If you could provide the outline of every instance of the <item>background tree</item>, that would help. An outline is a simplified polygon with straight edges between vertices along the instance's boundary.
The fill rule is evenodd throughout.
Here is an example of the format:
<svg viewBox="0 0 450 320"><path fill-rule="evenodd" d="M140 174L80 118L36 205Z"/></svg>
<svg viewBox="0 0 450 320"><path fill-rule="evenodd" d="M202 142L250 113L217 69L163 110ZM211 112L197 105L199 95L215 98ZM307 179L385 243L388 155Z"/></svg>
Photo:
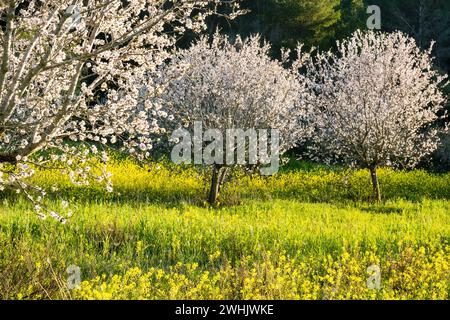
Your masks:
<svg viewBox="0 0 450 320"><path fill-rule="evenodd" d="M422 49L427 49L432 41L437 42L433 52L437 59L435 62L439 67L447 72L450 70L450 2L445 0L413 0L409 1L395 0L374 0L370 3L381 7L382 15L382 27L384 31L394 31L399 30L404 32L416 39L418 46Z"/></svg>
<svg viewBox="0 0 450 320"><path fill-rule="evenodd" d="M238 34L241 36L246 37L252 34L261 34L262 37L272 43L274 57L278 54L280 48L287 47L294 49L299 41L307 46L319 46L328 48L332 45L341 15L340 8L340 0L244 0L240 2L243 9L249 10L248 14L240 16L236 20L229 22L224 20L217 16L208 21L210 33L214 33L219 28L225 33L231 36Z"/></svg>
<svg viewBox="0 0 450 320"><path fill-rule="evenodd" d="M364 2L364 0L340 0L340 19L336 26L336 30L335 32L336 36L334 40L338 40L346 38L350 36L354 31L359 29L363 30L367 28L367 20L369 16L366 11L367 7Z"/></svg>
<svg viewBox="0 0 450 320"><path fill-rule="evenodd" d="M216 35L210 44L207 38L203 38L189 49L180 52L162 72L161 83L168 83L168 79L172 79L161 96L159 103L167 106L169 113L175 116L175 123L182 123L186 127L191 129L196 121L202 122L203 130L218 129L224 137L227 129L276 129L280 135L280 154L294 145L297 140L307 132L303 127L299 126L299 120L305 116L306 107L304 103L307 93L304 80L293 68L285 70L284 65L287 61L290 52L285 51L281 61L271 59L268 54L270 47L267 43L261 44L261 39L256 36L242 42L239 38L234 44L226 38ZM225 170L229 167L222 156L220 160L210 164L213 168L212 180L209 199L213 205L216 201ZM301 64L303 57L298 57L294 64Z"/></svg>
<svg viewBox="0 0 450 320"><path fill-rule="evenodd" d="M278 31L278 35L272 32L272 37L278 44L281 40L281 45L292 47L296 45L298 41L302 41L305 45L312 46L322 45L329 46L332 42L335 36L335 27L340 18L340 9L339 11L340 0L276 0L271 2L264 18L266 24ZM276 39L277 36L281 38Z"/></svg>
<svg viewBox="0 0 450 320"><path fill-rule="evenodd" d="M439 117L438 113L443 109L445 100L440 88L445 78L433 69L433 61L429 51L421 52L413 39L399 32L389 34L371 32L365 33L358 31L349 39L339 44L337 53L319 53L315 61L310 60L308 64L308 77L312 80L311 88L316 94L315 102L316 106L311 117L316 131L312 137L315 144L310 151L317 157L329 162L343 162L344 164L370 169L375 200L379 202L381 198L376 170L381 166L415 166L421 158L435 150L439 141L438 130L432 126Z"/></svg>
<svg viewBox="0 0 450 320"><path fill-rule="evenodd" d="M30 194L34 191L45 193L40 188L28 185L25 179L34 173L33 167L51 167L56 165L76 183L83 184L93 179L106 182L107 188L112 189L106 170L96 171L91 168L99 162L91 159L90 155L98 156L98 148L93 143L104 145L117 144L132 155L146 154L152 145L150 134L160 130L153 114L158 107L150 103L149 97L157 93L158 88L151 83L150 73L168 57L168 50L173 47L178 36L188 29L199 32L204 26L204 16L212 11L207 9L220 1L141 1L99 0L89 1L73 0L35 1L1 0L0 5L1 28L0 34L0 190L9 185L28 195L29 199L37 203L39 199ZM104 151L99 158L104 163L107 157ZM37 151L47 151L38 156L32 157ZM69 144L68 140L76 142L76 146ZM42 208L37 204L38 212Z"/></svg>

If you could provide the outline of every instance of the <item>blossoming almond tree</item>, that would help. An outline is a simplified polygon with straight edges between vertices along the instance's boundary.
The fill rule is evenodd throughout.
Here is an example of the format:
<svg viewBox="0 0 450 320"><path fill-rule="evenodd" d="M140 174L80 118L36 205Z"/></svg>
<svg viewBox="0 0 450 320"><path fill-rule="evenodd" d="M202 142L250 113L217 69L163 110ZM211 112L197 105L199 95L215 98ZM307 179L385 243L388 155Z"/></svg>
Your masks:
<svg viewBox="0 0 450 320"><path fill-rule="evenodd" d="M431 153L439 144L438 129L433 126L443 112L444 97L440 89L446 78L433 69L433 60L430 55L431 51L421 52L413 39L399 32L391 33L365 32L357 31L351 38L338 44L337 53L321 53L308 62L308 77L311 81L310 87L315 93L315 111L310 115L316 131L313 137L314 145L310 150L316 158L331 162L336 161L370 170L375 201L381 201L377 170L381 166L397 166L414 167L422 157Z"/></svg>
<svg viewBox="0 0 450 320"><path fill-rule="evenodd" d="M225 37L216 34L211 41L204 37L189 49L180 52L161 72L161 77L157 82L168 83L160 97L160 103L166 105L170 114L175 117L173 122L192 129L196 123L200 123L205 133L204 138L232 150L233 155L243 159L246 155L236 154L240 149L251 157L249 149L256 151L256 146L243 146L245 141L232 145L222 140L228 129L244 130L273 129L279 133L279 150L275 151L281 153L294 145L299 138L307 133L307 129L300 125L300 120L305 116L307 107L305 103L307 92L304 79L296 72L294 67L285 68L290 52L284 50L281 61L271 59L268 54L271 45L262 42L259 36L253 36L244 41L239 38L234 42ZM224 153L214 149L213 161L204 161L203 164L211 165L213 171L209 196L209 204L215 204L219 194L219 190L229 166L238 164L228 158L228 149L226 161ZM300 65L305 57L300 53L297 58L292 65ZM203 155L212 151L209 144L203 151ZM254 162L258 166L264 158ZM219 132L221 137L219 138L213 132ZM260 155L262 148L258 145Z"/></svg>
<svg viewBox="0 0 450 320"><path fill-rule="evenodd" d="M99 152L99 146L115 144L135 155L145 156L152 145L150 135L160 129L154 117L160 107L149 102L148 97L157 93L158 89L147 76L168 56L168 49L173 46L178 36L187 29L198 31L205 27L204 18L222 1L156 0L123 1L119 0L51 0L47 1L27 0L0 0L0 191L8 185L26 194L43 216L40 200L45 191L38 186L30 186L25 179L33 174L35 167L55 167L70 175L72 181L84 185L93 179L106 182L107 189L111 190L111 183L105 170L92 169L98 162L93 156L100 155L100 163L108 159L105 152ZM53 212L56 219L63 219Z"/></svg>

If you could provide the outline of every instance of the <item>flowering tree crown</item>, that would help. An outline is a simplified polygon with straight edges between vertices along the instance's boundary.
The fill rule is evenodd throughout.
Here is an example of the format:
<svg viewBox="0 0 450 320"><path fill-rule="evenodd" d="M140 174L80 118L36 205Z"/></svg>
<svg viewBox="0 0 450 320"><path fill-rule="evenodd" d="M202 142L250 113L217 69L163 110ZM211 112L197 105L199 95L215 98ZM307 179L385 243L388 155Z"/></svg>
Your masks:
<svg viewBox="0 0 450 320"><path fill-rule="evenodd" d="M1 0L0 5L0 16L3 24L0 30L0 190L9 185L27 194L30 200L38 202L38 198L33 195L34 191L45 194L40 187L27 185L26 178L33 174L34 166L59 167L62 172L70 175L72 182L84 184L92 180L104 181L111 191L111 183L105 170L92 170L94 166L107 160L107 154L99 150L108 144L114 144L135 155L145 156L152 147L151 135L160 129L155 117L159 106L151 103L151 98L159 90L148 75L167 58L178 37L186 30L199 31L205 27L204 18L222 1L166 0L141 0L137 1L105 0L82 1L78 0L52 0L48 1L26 0ZM32 157L36 152L46 150L37 157Z"/></svg>
<svg viewBox="0 0 450 320"><path fill-rule="evenodd" d="M327 52L319 54L307 63L309 86L314 93L315 108L310 118L315 130L313 137L314 144L309 151L316 157L330 162L337 161L365 168L375 168L380 165L413 167L424 157L435 150L439 142L438 130L434 125L443 113L445 98L440 89L447 76L441 76L433 67L431 49L423 53L412 38L400 32L391 33L365 32L357 31L351 38L338 44L338 49L336 53Z"/></svg>

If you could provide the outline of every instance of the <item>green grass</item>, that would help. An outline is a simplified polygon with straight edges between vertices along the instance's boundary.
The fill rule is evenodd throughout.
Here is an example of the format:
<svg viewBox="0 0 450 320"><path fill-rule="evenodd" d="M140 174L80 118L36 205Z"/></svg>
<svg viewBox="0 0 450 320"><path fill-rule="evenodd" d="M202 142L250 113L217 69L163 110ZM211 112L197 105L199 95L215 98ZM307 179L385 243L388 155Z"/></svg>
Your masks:
<svg viewBox="0 0 450 320"><path fill-rule="evenodd" d="M381 170L380 179L385 201L382 205L371 205L366 201L370 196L370 182L367 172L332 171L314 166L286 170L274 177L245 177L236 172L225 188L218 208L209 208L205 203L207 179L202 171L159 164L141 168L128 162L121 162L112 167L115 191L110 195L98 186L74 187L65 178L54 172L39 172L34 179L48 187L58 185L60 198L69 200L74 214L65 226L49 219L42 221L35 216L29 203L19 196L7 193L0 205L0 299L96 298L153 299L157 298L278 299L448 299L450 295L450 175L435 175L422 171L400 172ZM78 290L68 290L66 268L70 265L80 266L83 283ZM374 264L381 267L381 290L367 288L367 267ZM57 208L60 200L49 200Z"/></svg>

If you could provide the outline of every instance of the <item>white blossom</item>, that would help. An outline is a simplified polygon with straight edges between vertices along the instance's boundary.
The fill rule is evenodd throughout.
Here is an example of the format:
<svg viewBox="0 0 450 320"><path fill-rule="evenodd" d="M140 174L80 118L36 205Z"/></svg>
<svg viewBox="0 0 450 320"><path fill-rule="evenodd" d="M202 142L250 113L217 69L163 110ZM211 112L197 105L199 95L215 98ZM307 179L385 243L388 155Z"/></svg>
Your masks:
<svg viewBox="0 0 450 320"><path fill-rule="evenodd" d="M273 130L279 134L279 146L276 157L296 144L299 139L305 137L310 131L301 123L307 112L308 92L305 79L296 70L302 63L304 57L300 51L295 61L288 61L289 52L283 52L285 57L281 61L272 59L269 55L270 45L262 42L260 36L253 36L242 42L239 37L236 41L231 41L226 37L216 34L211 42L205 36L189 49L180 51L160 73L160 78L155 80L161 88L161 95L157 97L157 104L165 106L173 118L166 119L167 127L177 128L182 127L195 127L195 123L200 123L204 131L211 129L225 136L228 129L254 130ZM229 164L225 164L220 160L214 162L209 202L213 205L217 198L217 192ZM264 161L261 157L251 165L261 165ZM262 144L256 146L259 154L263 154ZM284 68L290 63L294 67Z"/></svg>
<svg viewBox="0 0 450 320"><path fill-rule="evenodd" d="M153 121L151 110L154 105L141 103L153 95L156 88L148 76L168 58L180 34L165 31L170 29L170 25L186 26L197 31L205 29L204 16L213 13L213 8L222 1L217 0L207 1L202 0L196 1L139 0L135 1L109 0L77 1L70 0L22 1L0 1L0 14L2 21L0 32L0 163L9 163L17 166L16 172L8 171L7 175L12 175L14 179L5 178L0 181L2 189L12 183L14 188L31 174L30 170L20 167L23 158L44 150L49 155L39 159L29 158L33 165L44 166L50 163L56 166L55 162L66 159L62 173L69 172L74 183L85 184L84 179L95 181L95 175L77 169L90 163L89 158L97 155L85 145L95 140L100 144L120 142L123 150L129 150L133 143L146 143L146 151L151 144L150 137L158 128L158 123ZM81 147L73 148L65 143L66 138L77 142ZM99 91L104 92L104 102L96 99ZM36 188L31 188L24 182L19 189L27 188L30 192ZM146 93L140 93L137 88L147 87ZM238 11L233 1L228 3ZM59 157L54 152L64 155Z"/></svg>
<svg viewBox="0 0 450 320"><path fill-rule="evenodd" d="M351 38L338 44L337 53L320 53L307 63L309 85L315 96L311 103L315 106L309 120L314 124L313 145L310 150L313 156L328 162L339 162L371 170L375 193L379 195L376 168L380 166L398 166L413 167L425 156L435 150L439 142L438 131L433 125L439 118L438 114L443 110L445 100L440 88L446 78L433 69L433 60L430 55L431 51L421 52L413 39L399 32L391 33L366 32L357 31Z"/></svg>
<svg viewBox="0 0 450 320"><path fill-rule="evenodd" d="M300 76L294 68L284 68L289 61L284 60L280 61L272 59L269 55L270 45L263 42L259 36L253 36L244 41L239 47L227 38L216 34L211 43L207 37L203 37L189 49L181 51L162 72L158 82L167 84L158 99L159 103L166 106L171 116L166 127L178 127L184 124L191 126L197 121L201 121L204 130L215 129L223 131L234 128L249 129L274 129L279 131L281 136L280 148L284 151L295 145L299 138L307 135L308 129L300 124L307 113L307 104L309 95L304 77ZM300 54L294 63L297 67L301 60Z"/></svg>

